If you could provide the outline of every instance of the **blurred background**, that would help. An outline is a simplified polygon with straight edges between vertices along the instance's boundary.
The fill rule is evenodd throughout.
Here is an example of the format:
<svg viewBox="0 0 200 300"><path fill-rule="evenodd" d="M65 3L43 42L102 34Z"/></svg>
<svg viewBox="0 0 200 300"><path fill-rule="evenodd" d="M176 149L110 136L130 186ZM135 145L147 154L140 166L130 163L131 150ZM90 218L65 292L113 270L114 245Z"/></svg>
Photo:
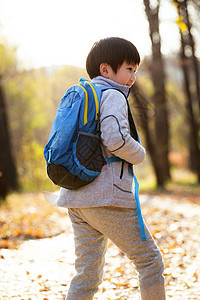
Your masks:
<svg viewBox="0 0 200 300"><path fill-rule="evenodd" d="M125 0L94 1L90 0L80 1L56 0L0 0L0 150L0 196L3 200L11 190L24 191L39 191L55 189L47 178L43 150L48 138L53 120L60 101L68 87L77 83L80 77L88 78L85 69L85 60L90 49L95 41L103 37L116 36L126 38L135 44L141 54L142 62L137 74L137 83L131 88L130 99L131 107L142 143L146 147L148 155L144 164L136 168L142 192L159 188L166 189L181 188L183 192L187 190L200 191L200 21L200 0L145 0L141 1Z"/></svg>

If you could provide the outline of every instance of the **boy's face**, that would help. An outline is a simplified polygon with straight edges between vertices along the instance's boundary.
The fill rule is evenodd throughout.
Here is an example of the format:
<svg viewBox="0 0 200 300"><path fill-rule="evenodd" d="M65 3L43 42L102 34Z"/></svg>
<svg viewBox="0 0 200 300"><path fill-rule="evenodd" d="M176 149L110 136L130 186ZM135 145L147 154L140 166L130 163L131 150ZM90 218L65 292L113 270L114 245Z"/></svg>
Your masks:
<svg viewBox="0 0 200 300"><path fill-rule="evenodd" d="M131 87L134 83L136 79L136 73L138 66L137 64L127 64L125 61L118 69L116 74L114 71L113 71L110 65L104 64L104 74L100 73L105 77L108 78L122 85L125 85Z"/></svg>

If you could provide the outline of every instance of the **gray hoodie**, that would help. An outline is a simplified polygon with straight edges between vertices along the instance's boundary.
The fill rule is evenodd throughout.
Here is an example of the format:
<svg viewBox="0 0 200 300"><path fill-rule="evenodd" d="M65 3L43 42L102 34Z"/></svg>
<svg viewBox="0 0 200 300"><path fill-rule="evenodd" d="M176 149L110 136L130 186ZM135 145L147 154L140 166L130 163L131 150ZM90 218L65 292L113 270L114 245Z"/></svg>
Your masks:
<svg viewBox="0 0 200 300"><path fill-rule="evenodd" d="M128 86L121 85L109 79L107 79L101 76L98 76L91 81L97 85L103 85L115 87L121 91L110 89L103 92L100 104L100 121L101 137L103 145L103 152L106 158L109 157L116 156L121 158L126 161L123 166L121 161L113 162L105 165L100 174L93 182L77 190L69 190L61 188L57 203L58 206L72 208L85 207L114 206L130 208L136 207L133 183L133 174L130 169L128 163L135 165L137 165L143 162L145 157L145 149L135 140L131 137L128 118L128 108L125 97L122 95L128 96L129 90Z"/></svg>

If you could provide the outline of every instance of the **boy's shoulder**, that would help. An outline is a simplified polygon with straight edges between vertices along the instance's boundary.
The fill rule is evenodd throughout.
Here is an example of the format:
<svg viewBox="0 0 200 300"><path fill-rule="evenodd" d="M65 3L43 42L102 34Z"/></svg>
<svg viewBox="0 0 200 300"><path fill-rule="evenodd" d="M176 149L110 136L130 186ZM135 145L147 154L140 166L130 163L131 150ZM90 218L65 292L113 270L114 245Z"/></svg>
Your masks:
<svg viewBox="0 0 200 300"><path fill-rule="evenodd" d="M126 96L123 92L118 89L112 88L113 89L108 89L104 91L103 90L102 97L101 101L103 102L106 101L113 102L115 105L115 107L117 103L121 103L126 104Z"/></svg>
<svg viewBox="0 0 200 300"><path fill-rule="evenodd" d="M122 92L118 90L114 89L108 89L102 93L102 96L100 104L101 110L101 114L106 115L111 114L111 115L115 114L114 115L121 113L125 113L126 114L128 109L126 99Z"/></svg>

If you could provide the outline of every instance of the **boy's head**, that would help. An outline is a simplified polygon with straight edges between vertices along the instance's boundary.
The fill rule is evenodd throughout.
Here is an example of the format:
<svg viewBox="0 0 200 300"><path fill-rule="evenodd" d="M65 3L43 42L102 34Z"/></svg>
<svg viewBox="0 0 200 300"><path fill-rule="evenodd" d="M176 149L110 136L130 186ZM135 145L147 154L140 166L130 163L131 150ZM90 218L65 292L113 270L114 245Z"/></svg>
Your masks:
<svg viewBox="0 0 200 300"><path fill-rule="evenodd" d="M109 65L112 69L114 73L117 73L118 69L125 63L137 66L139 66L140 62L140 56L136 47L129 41L122 38L114 37L102 39L95 43L91 49L87 57L86 64L86 69L91 79L102 74L100 66L105 65Z"/></svg>

